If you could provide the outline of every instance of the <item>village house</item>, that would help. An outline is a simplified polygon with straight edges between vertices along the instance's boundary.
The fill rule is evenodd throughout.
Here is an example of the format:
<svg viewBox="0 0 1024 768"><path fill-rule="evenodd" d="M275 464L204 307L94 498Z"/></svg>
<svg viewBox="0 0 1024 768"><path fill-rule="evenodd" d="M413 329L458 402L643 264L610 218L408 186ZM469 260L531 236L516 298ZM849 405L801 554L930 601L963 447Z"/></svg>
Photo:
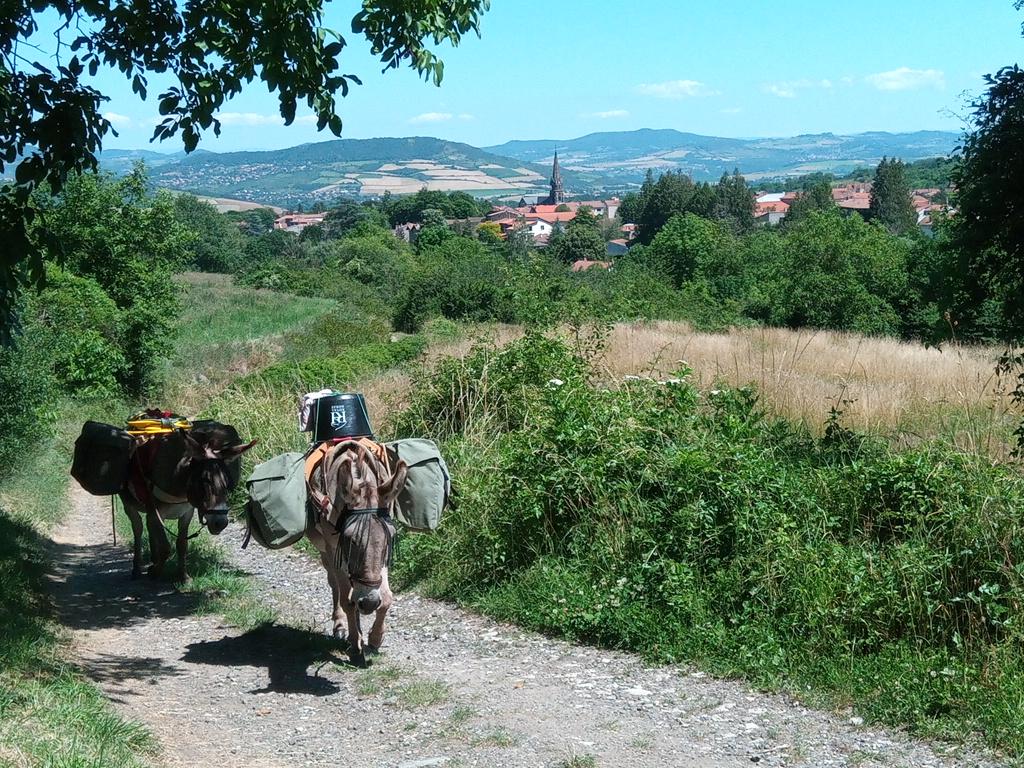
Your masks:
<svg viewBox="0 0 1024 768"><path fill-rule="evenodd" d="M784 198L787 193L770 193L761 195L756 198L754 213L755 224L759 226L778 225L785 217L789 208L789 204Z"/></svg>
<svg viewBox="0 0 1024 768"><path fill-rule="evenodd" d="M302 232L306 227L320 224L324 221L326 214L322 213L303 214L297 213L280 215L274 222L274 229L291 232L297 234Z"/></svg>

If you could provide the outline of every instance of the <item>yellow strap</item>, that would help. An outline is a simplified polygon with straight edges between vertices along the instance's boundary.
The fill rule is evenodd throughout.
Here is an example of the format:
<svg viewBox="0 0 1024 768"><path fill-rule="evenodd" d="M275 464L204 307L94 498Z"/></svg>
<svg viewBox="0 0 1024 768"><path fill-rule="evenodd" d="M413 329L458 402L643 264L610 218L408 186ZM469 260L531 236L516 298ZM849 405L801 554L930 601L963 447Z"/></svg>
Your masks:
<svg viewBox="0 0 1024 768"><path fill-rule="evenodd" d="M192 425L187 419L179 419L173 423L163 419L138 419L127 421L128 433L134 435L148 435L167 434L171 433L176 429L191 429Z"/></svg>

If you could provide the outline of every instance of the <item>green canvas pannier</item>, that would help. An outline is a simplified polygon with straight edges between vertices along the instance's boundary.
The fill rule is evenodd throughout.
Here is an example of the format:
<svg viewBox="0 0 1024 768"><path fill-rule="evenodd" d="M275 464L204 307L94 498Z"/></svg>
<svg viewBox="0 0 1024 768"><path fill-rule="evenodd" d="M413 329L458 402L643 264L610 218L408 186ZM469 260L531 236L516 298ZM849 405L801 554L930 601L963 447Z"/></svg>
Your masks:
<svg viewBox="0 0 1024 768"><path fill-rule="evenodd" d="M412 438L385 443L392 468L400 458L408 465L408 473L405 485L398 497L394 516L409 529L420 531L433 531L439 526L442 513L449 503L451 496L451 482L448 468L435 443L430 439Z"/></svg>
<svg viewBox="0 0 1024 768"><path fill-rule="evenodd" d="M88 493L95 495L111 495L119 493L123 488L127 480L133 440L126 430L115 426L91 421L86 421L75 443L71 474Z"/></svg>
<svg viewBox="0 0 1024 768"><path fill-rule="evenodd" d="M275 457L255 467L246 484L249 498L245 508L251 535L263 546L269 549L278 549L290 546L300 540L310 524L304 468L304 455L296 452L289 452Z"/></svg>

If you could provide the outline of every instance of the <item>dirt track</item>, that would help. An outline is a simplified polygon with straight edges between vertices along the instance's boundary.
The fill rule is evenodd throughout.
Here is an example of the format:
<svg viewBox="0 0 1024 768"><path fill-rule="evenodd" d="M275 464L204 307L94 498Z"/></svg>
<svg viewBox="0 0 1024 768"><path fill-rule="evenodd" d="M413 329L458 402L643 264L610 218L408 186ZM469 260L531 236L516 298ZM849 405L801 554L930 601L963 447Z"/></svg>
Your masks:
<svg viewBox="0 0 1024 768"><path fill-rule="evenodd" d="M96 681L124 715L145 723L162 743L164 765L262 768L266 766L559 766L574 755L593 755L597 766L918 766L993 765L999 764L945 745L928 745L895 732L859 725L855 717L814 712L781 697L752 692L739 682L715 680L682 668L647 668L630 655L570 645L506 626L412 594L400 594L390 617L384 651L367 671L346 666L341 650L323 637L330 597L322 570L302 555L240 548L241 528L234 524L219 538L233 561L256 577L257 587L289 623L242 633L211 616L193 616L194 598L174 591L168 584L128 580L129 551L110 542L110 504L73 489L71 517L55 536L56 595L63 620L74 632L74 651L84 672Z"/></svg>

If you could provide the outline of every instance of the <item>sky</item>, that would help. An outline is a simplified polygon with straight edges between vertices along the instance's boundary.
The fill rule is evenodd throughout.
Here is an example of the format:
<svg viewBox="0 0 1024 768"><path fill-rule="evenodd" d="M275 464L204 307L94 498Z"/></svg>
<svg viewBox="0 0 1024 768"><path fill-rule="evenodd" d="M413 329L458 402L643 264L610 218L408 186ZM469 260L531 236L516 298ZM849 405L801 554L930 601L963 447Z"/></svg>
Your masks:
<svg viewBox="0 0 1024 768"><path fill-rule="evenodd" d="M481 37L467 36L459 48L440 50L446 66L441 87L422 81L411 68L383 73L364 41L348 31L358 2L332 2L324 25L343 32L348 41L341 68L364 79L340 104L345 139L385 136L435 136L486 147L513 139L568 139L594 132L662 128L727 137L783 136L825 132L849 134L867 131L963 130L970 98L984 91L983 75L1023 59L1022 13L1014 10L1012 0L864 0L852 3L829 0L631 0L559 0L495 0L482 22ZM287 128L277 113L277 99L258 81L222 109L223 135L207 134L199 146L211 150L273 149L334 138L318 131L307 109ZM106 140L105 147L180 151L178 140L149 145L160 87L170 81L152 78L148 101L141 102L119 72L100 73L96 85L111 98L104 108L121 135Z"/></svg>

